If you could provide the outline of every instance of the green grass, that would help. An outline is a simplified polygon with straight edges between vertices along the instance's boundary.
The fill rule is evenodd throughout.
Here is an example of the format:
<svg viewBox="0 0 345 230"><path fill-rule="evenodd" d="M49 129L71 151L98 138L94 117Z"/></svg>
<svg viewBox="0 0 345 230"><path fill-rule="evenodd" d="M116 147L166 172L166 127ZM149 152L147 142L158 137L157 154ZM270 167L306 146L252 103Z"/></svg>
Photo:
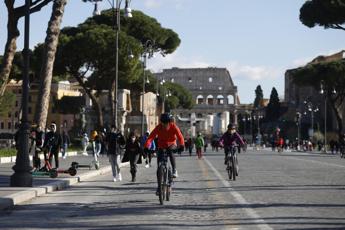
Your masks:
<svg viewBox="0 0 345 230"><path fill-rule="evenodd" d="M80 146L70 145L72 146L68 147L67 151L69 152L78 151L76 152L81 151L82 151L82 147Z"/></svg>
<svg viewBox="0 0 345 230"><path fill-rule="evenodd" d="M2 148L4 149L0 149L0 157L5 157L16 156L17 152L18 151L14 148Z"/></svg>

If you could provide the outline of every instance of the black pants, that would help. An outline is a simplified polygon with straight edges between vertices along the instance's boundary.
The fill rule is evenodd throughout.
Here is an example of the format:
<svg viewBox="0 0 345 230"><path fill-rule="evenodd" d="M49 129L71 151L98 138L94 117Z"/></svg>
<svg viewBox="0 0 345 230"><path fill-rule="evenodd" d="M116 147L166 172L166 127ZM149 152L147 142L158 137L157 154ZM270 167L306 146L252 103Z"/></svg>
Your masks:
<svg viewBox="0 0 345 230"><path fill-rule="evenodd" d="M54 155L55 163L55 168L59 168L59 162L58 155L58 151L52 151L50 155L49 156L49 162L52 167L52 159Z"/></svg>
<svg viewBox="0 0 345 230"><path fill-rule="evenodd" d="M146 164L151 164L152 156L153 156L153 152L149 151L146 155Z"/></svg>
<svg viewBox="0 0 345 230"><path fill-rule="evenodd" d="M130 170L132 177L135 177L136 176L137 168L137 163L140 156L140 154L130 154L129 158L130 162Z"/></svg>
<svg viewBox="0 0 345 230"><path fill-rule="evenodd" d="M175 171L176 167L175 157L173 152L169 151L168 154L173 171ZM163 155L162 150L158 150L157 155L157 167L158 165L159 167L159 163L162 159ZM157 177L157 182L158 184L158 166L157 168L157 173L156 171ZM159 184L158 185L159 187Z"/></svg>
<svg viewBox="0 0 345 230"><path fill-rule="evenodd" d="M37 169L40 169L41 167L41 163L40 163L41 161L39 157L39 154L41 151L37 149L35 149L35 152L33 158L33 167Z"/></svg>

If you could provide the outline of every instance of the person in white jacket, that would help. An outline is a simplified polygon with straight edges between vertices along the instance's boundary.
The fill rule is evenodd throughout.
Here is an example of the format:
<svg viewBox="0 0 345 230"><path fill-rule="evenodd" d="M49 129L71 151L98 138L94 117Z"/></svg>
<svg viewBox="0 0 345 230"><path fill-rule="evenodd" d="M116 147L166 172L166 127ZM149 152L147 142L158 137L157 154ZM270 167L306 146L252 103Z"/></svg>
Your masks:
<svg viewBox="0 0 345 230"><path fill-rule="evenodd" d="M88 155L87 152L87 148L89 143L89 139L87 135L87 133L84 133L82 137L82 141L81 139L82 144L83 152L82 150L82 155L88 156L86 155Z"/></svg>

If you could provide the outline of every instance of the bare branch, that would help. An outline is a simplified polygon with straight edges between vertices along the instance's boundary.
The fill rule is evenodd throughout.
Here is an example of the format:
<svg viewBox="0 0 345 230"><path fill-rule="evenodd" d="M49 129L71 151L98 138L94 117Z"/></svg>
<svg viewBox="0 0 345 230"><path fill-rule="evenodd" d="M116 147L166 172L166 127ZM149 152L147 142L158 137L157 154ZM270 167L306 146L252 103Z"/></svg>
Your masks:
<svg viewBox="0 0 345 230"><path fill-rule="evenodd" d="M331 25L330 28L334 29L338 29L345 30L345 27L342 26L338 24L333 24L335 25Z"/></svg>
<svg viewBox="0 0 345 230"><path fill-rule="evenodd" d="M30 14L40 11L42 8L54 0L37 0L32 2L31 1L31 5ZM18 18L23 17L25 14L25 4L23 5L15 8L15 14L16 14Z"/></svg>

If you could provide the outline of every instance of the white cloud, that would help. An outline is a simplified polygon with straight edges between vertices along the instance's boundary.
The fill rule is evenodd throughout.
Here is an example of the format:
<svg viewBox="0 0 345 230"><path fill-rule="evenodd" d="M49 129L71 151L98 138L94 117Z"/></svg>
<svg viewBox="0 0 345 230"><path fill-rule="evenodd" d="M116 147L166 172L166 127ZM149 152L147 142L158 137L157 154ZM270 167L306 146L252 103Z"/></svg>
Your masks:
<svg viewBox="0 0 345 230"><path fill-rule="evenodd" d="M237 62L230 62L232 63L226 65L231 74L231 75L234 79L239 78L246 78L244 79L255 81L268 79L275 80L281 77L282 75L282 68L273 67L269 66L257 66L243 65Z"/></svg>
<svg viewBox="0 0 345 230"><path fill-rule="evenodd" d="M173 67L186 68L204 68L212 66L208 63L204 61L202 57L186 57L180 56L178 51L177 51L172 54L168 55L165 57L163 57L158 54L153 58L149 60L147 64L148 68L152 70L154 72L160 72L164 69L168 69Z"/></svg>
<svg viewBox="0 0 345 230"><path fill-rule="evenodd" d="M301 58L293 60L291 68L296 68L301 67L305 65L310 62L313 58L309 57L305 58Z"/></svg>
<svg viewBox="0 0 345 230"><path fill-rule="evenodd" d="M151 9L156 9L161 7L162 5L162 1L156 0L145 0L144 4L146 8ZM183 6L182 1L180 0L172 0L168 1L166 0L165 3L167 5L173 6L177 10L182 8Z"/></svg>
<svg viewBox="0 0 345 230"><path fill-rule="evenodd" d="M144 3L145 7L149 9L159 8L161 6L161 2L160 2L157 0L146 0Z"/></svg>

